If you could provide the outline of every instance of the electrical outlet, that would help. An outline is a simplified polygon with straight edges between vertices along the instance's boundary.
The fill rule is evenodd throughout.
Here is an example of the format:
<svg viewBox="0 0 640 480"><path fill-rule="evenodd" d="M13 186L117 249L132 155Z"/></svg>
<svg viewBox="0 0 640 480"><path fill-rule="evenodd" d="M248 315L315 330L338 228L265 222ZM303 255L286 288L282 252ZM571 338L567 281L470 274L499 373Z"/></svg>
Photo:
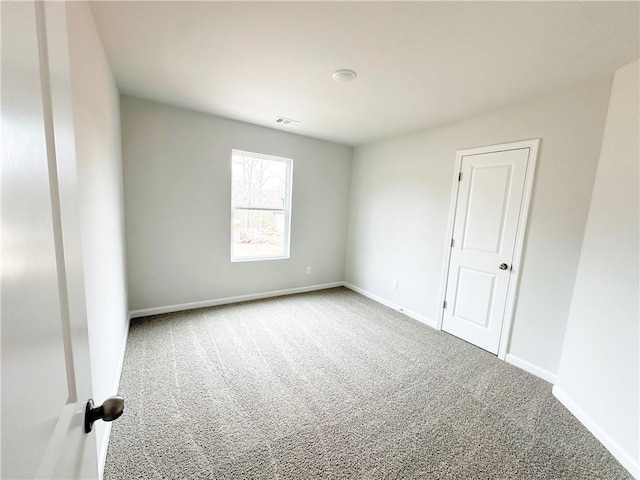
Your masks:
<svg viewBox="0 0 640 480"><path fill-rule="evenodd" d="M306 269L306 274L311 274L311 266L307 266Z"/></svg>
<svg viewBox="0 0 640 480"><path fill-rule="evenodd" d="M398 288L398 284L399 284L398 280L393 280L392 285L393 289L397 290Z"/></svg>

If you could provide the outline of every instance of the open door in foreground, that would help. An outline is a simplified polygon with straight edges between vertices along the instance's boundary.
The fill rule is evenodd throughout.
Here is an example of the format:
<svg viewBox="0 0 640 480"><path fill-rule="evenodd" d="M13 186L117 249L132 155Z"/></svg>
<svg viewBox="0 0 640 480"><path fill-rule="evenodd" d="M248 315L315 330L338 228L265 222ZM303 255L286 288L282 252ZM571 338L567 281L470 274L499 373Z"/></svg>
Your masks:
<svg viewBox="0 0 640 480"><path fill-rule="evenodd" d="M1 416L2 451L0 478L98 478L98 471L95 432L85 434L84 419L87 400L92 396L78 211L75 150L70 87L65 3L24 1L1 3L2 67L2 224L1 369L2 391Z"/></svg>

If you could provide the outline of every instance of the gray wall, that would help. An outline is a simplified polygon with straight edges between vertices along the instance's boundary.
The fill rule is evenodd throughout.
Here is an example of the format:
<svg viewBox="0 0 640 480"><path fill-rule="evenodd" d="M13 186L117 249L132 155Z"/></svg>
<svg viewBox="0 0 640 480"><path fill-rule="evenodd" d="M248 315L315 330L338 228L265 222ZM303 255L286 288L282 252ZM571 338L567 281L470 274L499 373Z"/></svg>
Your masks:
<svg viewBox="0 0 640 480"><path fill-rule="evenodd" d="M350 198L351 205L345 279L349 283L432 320L437 320L441 306L439 298L445 250L450 240L446 236L456 150L536 138L542 138L525 245L521 280L509 353L551 374L557 371L600 148L611 82L606 82L576 87L566 92L439 128L401 136L355 148ZM398 290L391 288L394 279L399 281Z"/></svg>
<svg viewBox="0 0 640 480"><path fill-rule="evenodd" d="M76 148L80 221L93 392L96 403L100 404L106 398L116 393L126 335L128 311L125 256L123 190L120 125L119 95L88 5L84 2L68 2L67 7L71 82ZM106 434L110 426L102 422L95 422L99 457L103 460L106 453Z"/></svg>
<svg viewBox="0 0 640 480"><path fill-rule="evenodd" d="M639 63L637 61L617 71L614 81L602 147L569 317L560 366L557 388L583 413L582 421L599 430L598 438L609 447L623 464L638 477L640 473L639 441L639 358L640 312L638 300L640 296L639 167Z"/></svg>
<svg viewBox="0 0 640 480"><path fill-rule="evenodd" d="M229 297L343 281L352 148L125 96L121 98L127 248L130 309L135 310L222 299ZM290 259L230 263L230 222L231 214L230 167L232 148L293 159L293 181ZM312 266L312 274L306 275L306 266Z"/></svg>

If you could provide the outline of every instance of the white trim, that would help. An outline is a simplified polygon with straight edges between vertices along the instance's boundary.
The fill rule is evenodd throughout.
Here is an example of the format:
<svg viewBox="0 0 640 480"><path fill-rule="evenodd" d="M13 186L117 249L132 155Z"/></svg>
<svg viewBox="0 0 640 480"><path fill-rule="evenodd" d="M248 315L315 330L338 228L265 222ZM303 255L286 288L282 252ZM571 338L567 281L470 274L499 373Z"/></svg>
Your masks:
<svg viewBox="0 0 640 480"><path fill-rule="evenodd" d="M302 293L343 286L343 282L334 282L330 283L320 284L315 285L272 291L216 299L157 307L135 310L129 312L130 318L135 318L194 309L221 305L273 297L288 295L298 293Z"/></svg>
<svg viewBox="0 0 640 480"><path fill-rule="evenodd" d="M467 149L457 151L454 171L452 196L451 198L441 287L440 292L440 306L445 302L451 251L451 243L455 222L455 215L460 184L458 177L461 170L463 157L473 155L528 148L529 152L525 177L525 182L516 235L514 253L512 263L512 276L508 289L502 328L498 350L498 358L505 360L509 344L514 316L521 271L522 254L530 205L540 139L533 139L524 141ZM441 307L437 322L437 329L441 330L445 311Z"/></svg>
<svg viewBox="0 0 640 480"><path fill-rule="evenodd" d="M609 451L632 476L636 479L640 479L640 465L639 461L613 438L558 385L554 385L552 390L553 394Z"/></svg>
<svg viewBox="0 0 640 480"><path fill-rule="evenodd" d="M557 375L534 364L520 358L510 353L506 355L505 361L534 375L544 380L553 384L557 381Z"/></svg>
<svg viewBox="0 0 640 480"><path fill-rule="evenodd" d="M119 393L119 387L124 364L124 358L125 356L131 317L131 312L128 312L126 319L126 324L125 331L120 349L119 364L112 391ZM105 422L105 428L103 436L102 451L98 452L98 460L99 480L102 480L104 475L104 470L112 426L112 422Z"/></svg>
<svg viewBox="0 0 640 480"><path fill-rule="evenodd" d="M344 281L343 286L352 290L379 303L399 312L424 324L432 328L437 329L437 325L436 321L417 313L407 309L395 303L378 296L368 291Z"/></svg>
<svg viewBox="0 0 640 480"><path fill-rule="evenodd" d="M462 159L461 152L457 152L453 177L453 187L448 218L447 235L445 243L445 251L440 292L440 299L439 303L440 309L437 320L437 329L442 330L444 314L444 304L446 297L446 291L448 280L450 258L451 256L451 241L455 224L455 214L457 207L457 201L459 186L459 174L461 173Z"/></svg>
<svg viewBox="0 0 640 480"><path fill-rule="evenodd" d="M231 197L230 202L231 209L230 228L230 263L252 261L290 259L290 247L292 208L293 159L271 155L251 152L236 149L232 149L231 155L230 172ZM233 199L233 163L235 155L245 157L249 157L268 161L285 163L286 168L285 191L285 206L281 209L273 209L273 211L282 211L284 215L284 222L283 253L279 255L266 255L246 257L234 257L233 252L234 240L234 227L235 209ZM243 208L243 210L254 210L250 208ZM259 208L256 210L264 210Z"/></svg>
<svg viewBox="0 0 640 480"><path fill-rule="evenodd" d="M238 149L233 148L232 151L232 155L236 154L240 156L251 157L260 159L265 160L271 160L285 162L291 162L292 160L291 158L279 156L277 155L267 154Z"/></svg>
<svg viewBox="0 0 640 480"><path fill-rule="evenodd" d="M112 426L112 422L105 422L105 427L103 437L103 449L98 454L98 475L99 480L104 480L104 471L108 449L108 443L109 443Z"/></svg>
<svg viewBox="0 0 640 480"><path fill-rule="evenodd" d="M52 478L55 468L60 460L61 452L64 446L64 440L70 429L74 419L81 416L84 411L84 402L68 403L64 406L52 433L51 438L41 458L41 462L33 478ZM73 428L78 428L75 424Z"/></svg>
<svg viewBox="0 0 640 480"><path fill-rule="evenodd" d="M499 343L498 358L505 359L509 345L517 301L519 282L520 284L522 258L524 242L526 236L527 226L538 154L539 139L535 139L515 144L509 144L523 149L526 145L530 149L528 158L527 169L525 176L525 183L516 236L515 246L512 263L512 277L508 289L501 335Z"/></svg>

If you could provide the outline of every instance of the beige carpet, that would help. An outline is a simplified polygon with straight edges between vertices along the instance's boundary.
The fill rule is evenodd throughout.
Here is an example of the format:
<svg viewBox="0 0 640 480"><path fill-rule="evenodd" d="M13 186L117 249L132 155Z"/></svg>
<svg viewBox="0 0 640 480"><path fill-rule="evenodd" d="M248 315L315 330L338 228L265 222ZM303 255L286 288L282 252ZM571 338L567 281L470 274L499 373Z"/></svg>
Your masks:
<svg viewBox="0 0 640 480"><path fill-rule="evenodd" d="M105 470L105 479L401 479L620 479L631 478L609 453L551 394L551 385L459 339L430 328L344 288L151 317L132 321L121 386L127 404L123 417L114 423Z"/></svg>

